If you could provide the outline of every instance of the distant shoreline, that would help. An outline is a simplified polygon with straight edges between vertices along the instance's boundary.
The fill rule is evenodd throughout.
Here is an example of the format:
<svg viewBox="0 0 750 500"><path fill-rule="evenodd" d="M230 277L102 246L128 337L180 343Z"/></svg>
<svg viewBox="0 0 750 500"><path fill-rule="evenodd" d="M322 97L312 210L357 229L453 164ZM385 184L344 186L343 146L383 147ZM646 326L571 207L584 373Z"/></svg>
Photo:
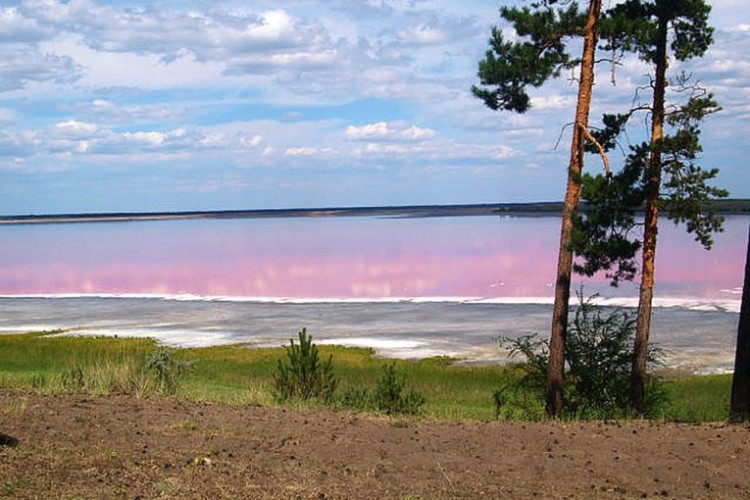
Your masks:
<svg viewBox="0 0 750 500"><path fill-rule="evenodd" d="M561 213L563 206L562 202L538 202L534 203L505 203L483 204L395 206L381 207L305 208L240 210L192 211L164 212L137 212L28 215L0 216L0 225L81 223L100 222L150 221L192 219L284 218L373 216L403 218L466 216L500 216L504 215L523 216L540 216ZM714 204L718 212L726 215L737 214L750 214L750 199L720 200Z"/></svg>
<svg viewBox="0 0 750 500"><path fill-rule="evenodd" d="M143 221L194 219L282 218L327 217L377 216L388 217L414 217L476 216L514 214L542 214L557 213L561 211L563 204L556 202L544 203L484 204L456 205L428 205L377 207L309 208L208 211L109 213L33 215L7 216L0 217L0 224L26 224Z"/></svg>

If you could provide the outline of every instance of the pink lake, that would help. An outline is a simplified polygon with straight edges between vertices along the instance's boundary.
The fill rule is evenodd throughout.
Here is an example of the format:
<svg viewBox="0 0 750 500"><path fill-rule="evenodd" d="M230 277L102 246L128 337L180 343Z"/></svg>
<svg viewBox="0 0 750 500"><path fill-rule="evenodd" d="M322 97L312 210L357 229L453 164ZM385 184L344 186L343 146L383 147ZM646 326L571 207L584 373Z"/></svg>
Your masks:
<svg viewBox="0 0 750 500"><path fill-rule="evenodd" d="M0 295L133 294L223 296L261 298L331 298L358 299L440 297L510 298L551 297L559 233L559 217L481 217L389 218L353 217L219 220L215 219L22 225L0 226L3 244L0 248ZM726 219L725 232L716 236L714 250L705 252L689 235L666 220L662 221L657 258L657 297L689 297L694 299L739 300L750 216L734 216ZM576 287L585 282L587 292L600 291L604 296L635 297L636 286L628 283L615 290L608 287L604 278L576 279Z"/></svg>

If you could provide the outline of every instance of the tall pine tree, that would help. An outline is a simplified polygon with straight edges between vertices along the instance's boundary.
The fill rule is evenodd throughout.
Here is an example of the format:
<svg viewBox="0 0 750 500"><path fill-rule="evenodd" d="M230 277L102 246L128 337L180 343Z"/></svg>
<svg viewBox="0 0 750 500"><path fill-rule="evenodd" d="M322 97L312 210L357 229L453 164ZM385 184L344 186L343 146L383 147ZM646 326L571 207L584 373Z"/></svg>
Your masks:
<svg viewBox="0 0 750 500"><path fill-rule="evenodd" d="M601 0L589 0L587 12L581 12L575 2L560 7L558 0L541 0L532 4L532 8L500 8L501 17L510 23L521 41L512 42L506 40L501 29L494 27L489 42L490 48L479 65L480 86L472 87L472 92L493 110L507 110L522 113L530 109L530 99L527 90L528 86L539 87L550 79L558 77L563 69L571 69L580 63L580 75L563 212L550 340L550 350L547 380L546 410L549 417L559 416L563 406L563 393L565 350L573 256L571 247L573 232L573 220L579 203L586 137L589 137L589 116L594 78L595 52L598 41L597 26L601 13ZM583 38L583 49L580 61L568 53L569 41Z"/></svg>
<svg viewBox="0 0 750 500"><path fill-rule="evenodd" d="M703 0L628 0L609 11L602 30L608 49L635 53L653 67L651 103L623 115L605 116L606 127L597 137L611 147L615 137L636 110L645 109L650 112L651 121L650 140L633 148L622 171L612 179L585 177L584 199L590 202L591 213L577 219L572 248L584 258L576 270L589 275L605 269L616 284L621 279L633 279L636 270L635 255L638 248L642 250L641 279L631 380L631 405L637 413L643 412L647 354L655 276L655 260L660 209L665 208L670 219L685 225L706 248L711 248L711 233L721 230L722 219L711 210L710 200L728 195L726 191L713 187L709 183L719 172L715 169L704 170L694 163L702 150L699 141L701 119L720 109L712 96L696 86L690 87L685 76L674 79L678 90L689 91L690 98L682 105L666 109L666 93L670 83L667 77L670 56L679 61L702 56L711 44L713 30L708 24L709 5ZM632 235L636 211L645 206L642 240Z"/></svg>

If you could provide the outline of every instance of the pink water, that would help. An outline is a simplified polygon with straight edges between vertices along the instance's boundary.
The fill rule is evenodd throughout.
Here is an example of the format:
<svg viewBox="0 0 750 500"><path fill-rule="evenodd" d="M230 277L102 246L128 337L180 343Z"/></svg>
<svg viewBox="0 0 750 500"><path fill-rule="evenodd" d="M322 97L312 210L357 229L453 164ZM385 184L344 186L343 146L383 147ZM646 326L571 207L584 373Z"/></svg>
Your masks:
<svg viewBox="0 0 750 500"><path fill-rule="evenodd" d="M411 219L333 218L198 220L7 226L0 227L0 295L59 294L190 294L211 296L314 298L460 297L552 297L559 232L558 217L504 218L486 216ZM657 296L739 300L750 216L729 217L724 234L717 235L715 248L707 253L682 230L663 220L657 258ZM627 284L617 290L608 289L605 278L585 279L587 290L600 290L604 295L635 296L635 286Z"/></svg>

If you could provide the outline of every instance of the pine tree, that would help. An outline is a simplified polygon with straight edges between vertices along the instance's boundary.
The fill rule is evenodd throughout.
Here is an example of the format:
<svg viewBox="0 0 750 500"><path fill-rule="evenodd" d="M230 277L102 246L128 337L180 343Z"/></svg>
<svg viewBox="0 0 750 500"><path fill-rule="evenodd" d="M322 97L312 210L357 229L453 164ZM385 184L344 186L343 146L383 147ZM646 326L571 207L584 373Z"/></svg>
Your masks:
<svg viewBox="0 0 750 500"><path fill-rule="evenodd" d="M730 411L730 419L738 421L745 421L750 420L750 233L749 231L743 290L741 302L740 317L738 325L738 330L732 387Z"/></svg>
<svg viewBox="0 0 750 500"><path fill-rule="evenodd" d="M542 0L522 9L502 7L500 11L501 17L511 23L521 41L513 42L505 40L501 29L494 27L489 41L490 49L479 65L480 85L472 88L473 93L492 109L525 112L531 107L527 87L540 87L548 80L559 76L562 70L581 65L576 112L574 121L560 239L554 304L550 338L550 352L547 377L546 409L548 416L555 417L562 411L566 331L567 327L573 257L571 246L573 231L573 219L579 203L581 187L580 181L584 163L584 146L589 133L589 115L594 79L595 52L598 41L597 26L601 13L601 0L589 0L587 12L580 12L575 2L564 7L556 0ZM571 56L568 51L569 41L583 38L583 51L580 60Z"/></svg>
<svg viewBox="0 0 750 500"><path fill-rule="evenodd" d="M708 24L709 5L703 0L629 0L609 10L601 30L609 50L634 53L653 67L651 104L635 108L626 114L605 116L606 129L597 135L609 148L634 112L644 109L651 113L651 136L649 141L633 148L622 172L610 179L584 177L584 199L590 202L591 213L577 219L572 248L583 257L584 263L575 267L577 271L590 275L604 269L615 284L621 279L631 279L636 275L635 256L638 249L642 250L641 280L631 379L631 405L636 412L642 412L646 374L646 360L651 318L659 212L663 207L673 221L684 225L706 249L712 246L711 233L721 230L722 219L712 211L710 201L727 195L726 191L709 185L719 171L715 169L704 170L694 163L702 150L699 140L701 119L720 109L710 93L694 85L688 85L689 77L678 76L673 82L680 91L688 91L690 98L682 105L668 110L665 97L669 84L667 76L670 55L679 61L702 56L711 44L713 30ZM636 211L645 206L642 241L632 235Z"/></svg>

